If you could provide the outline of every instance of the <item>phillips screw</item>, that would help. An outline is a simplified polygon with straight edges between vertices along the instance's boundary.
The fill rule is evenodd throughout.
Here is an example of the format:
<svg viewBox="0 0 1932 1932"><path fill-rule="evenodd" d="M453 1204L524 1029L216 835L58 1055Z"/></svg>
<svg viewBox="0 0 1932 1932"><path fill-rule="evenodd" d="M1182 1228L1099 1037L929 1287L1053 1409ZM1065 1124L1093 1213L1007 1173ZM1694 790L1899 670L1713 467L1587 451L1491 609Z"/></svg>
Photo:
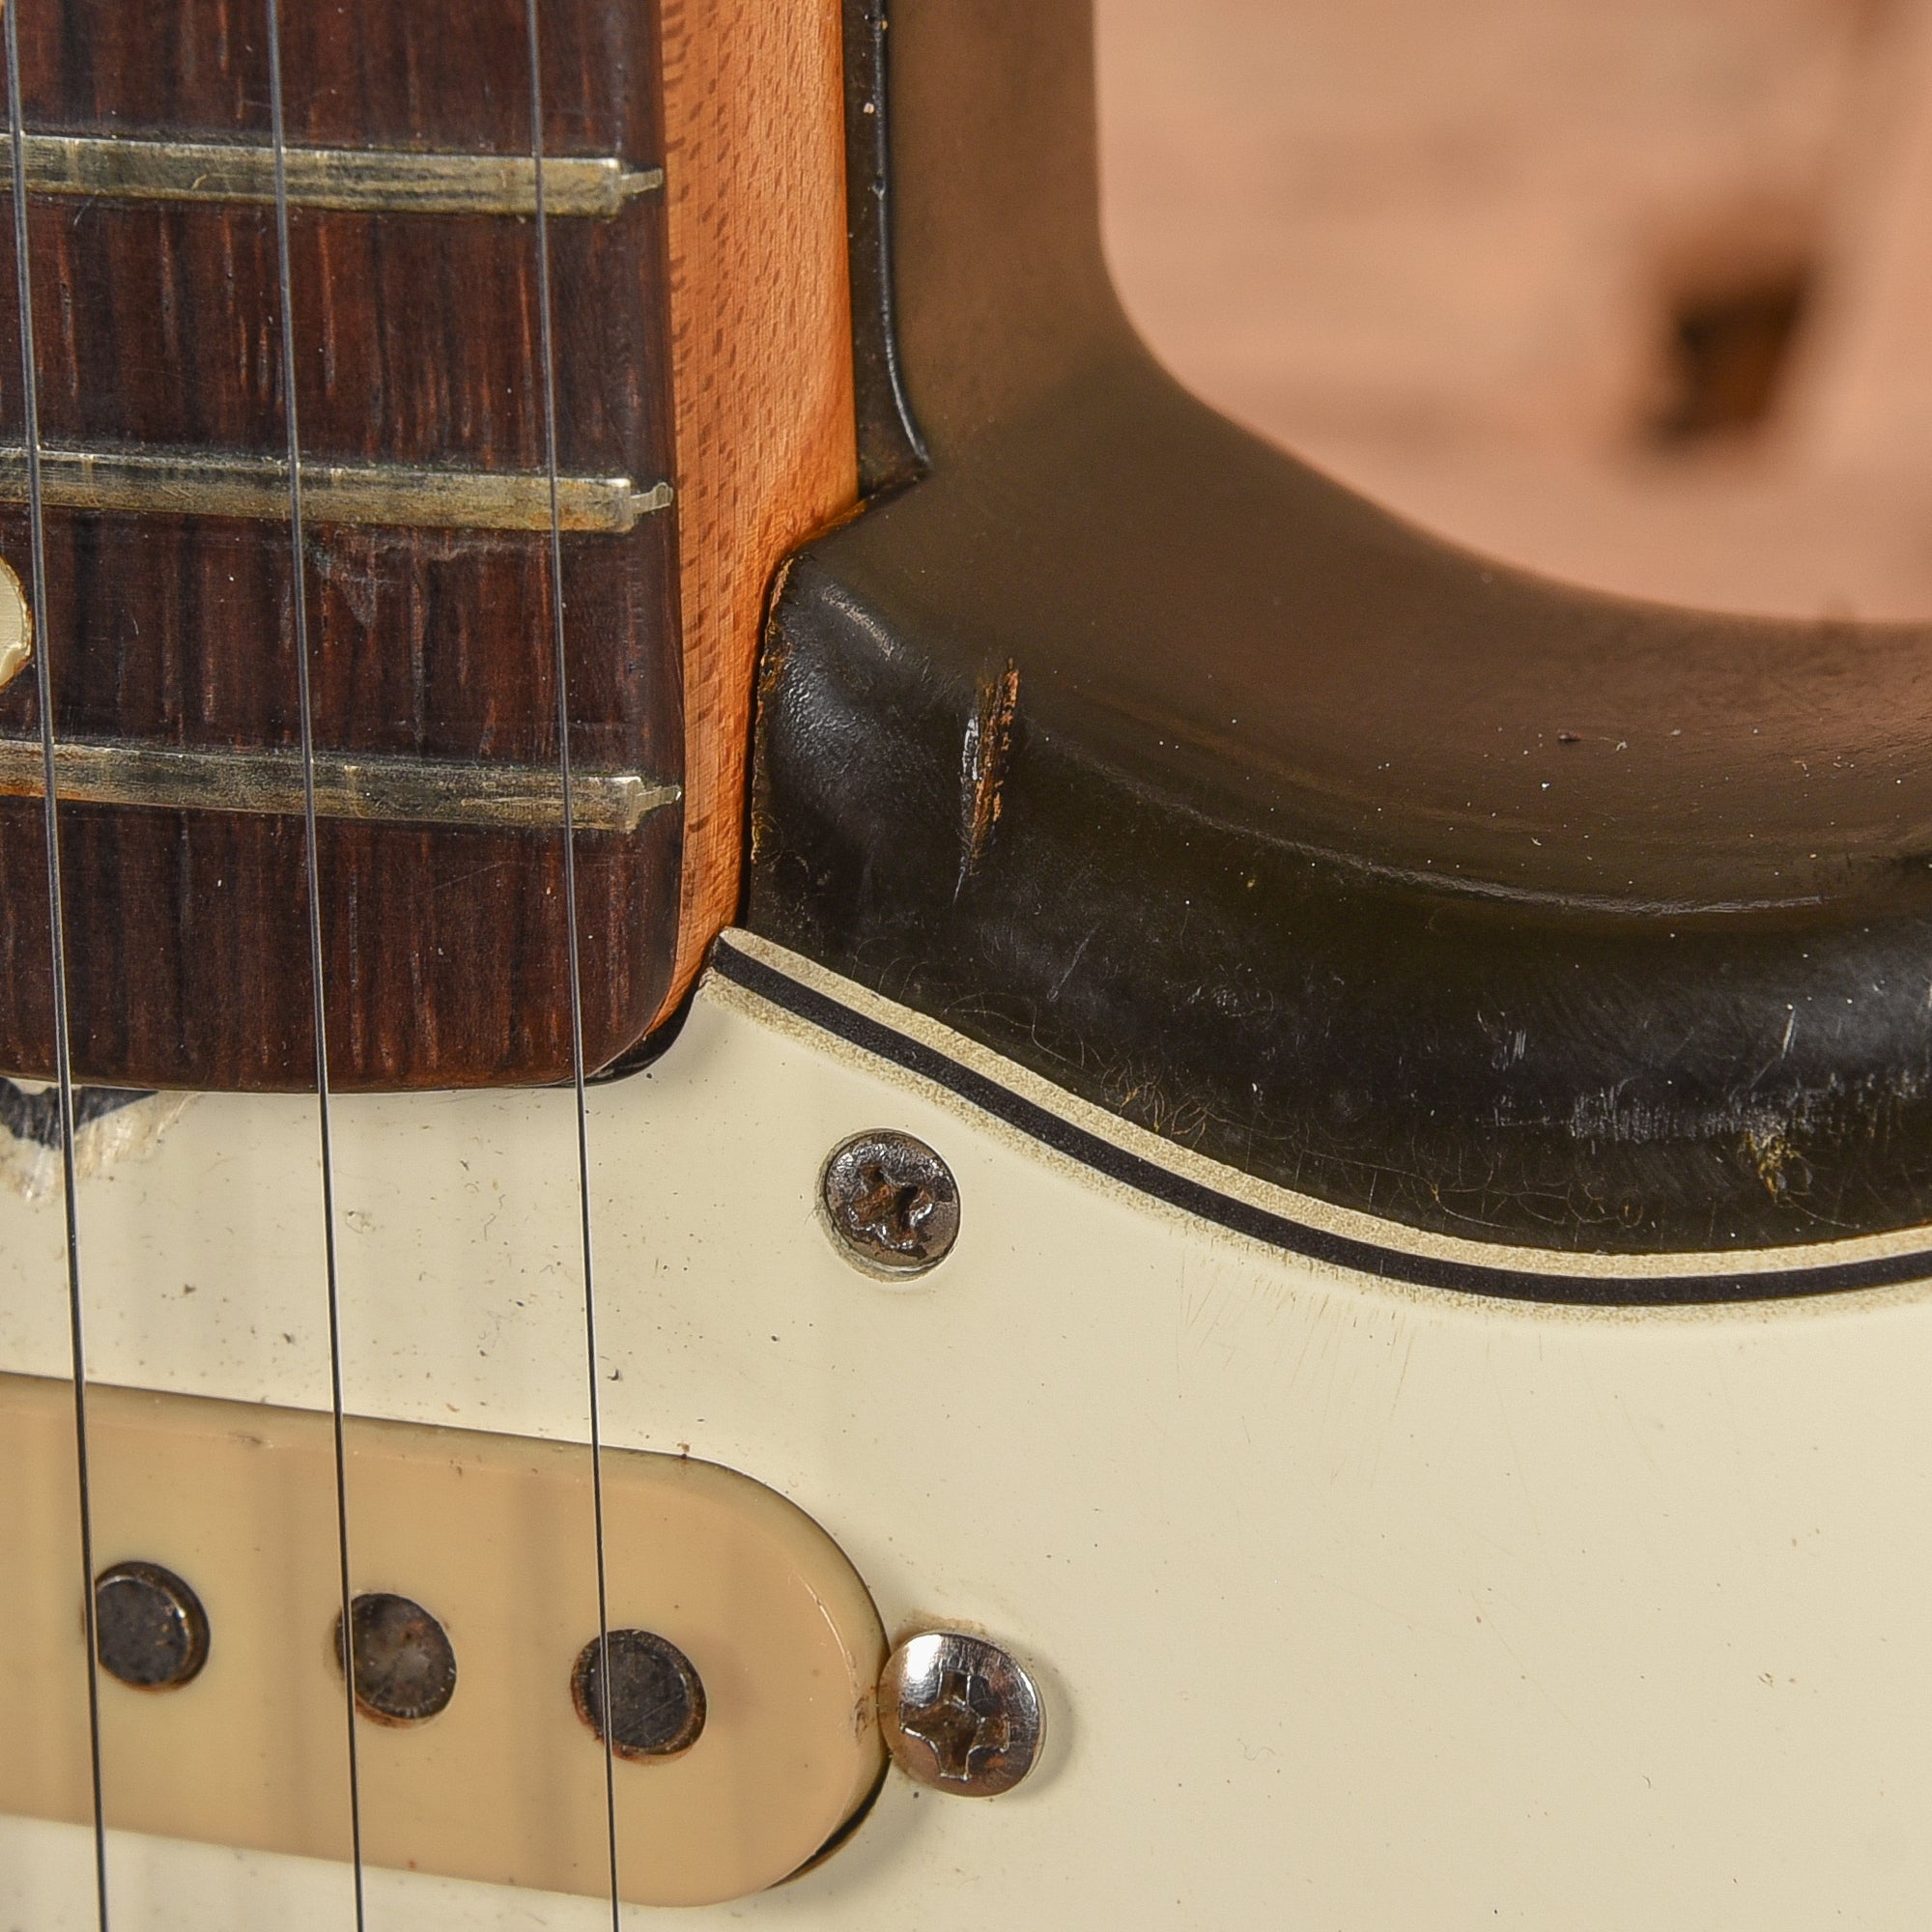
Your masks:
<svg viewBox="0 0 1932 1932"><path fill-rule="evenodd" d="M879 1704L882 1733L895 1763L917 1782L940 1791L969 1797L989 1797L1010 1790L1026 1776L1038 1758L1043 1737L1043 1716L1037 1690L1030 1674L1009 1652L981 1638L953 1631L923 1633L900 1643L893 1652L882 1674Z"/></svg>

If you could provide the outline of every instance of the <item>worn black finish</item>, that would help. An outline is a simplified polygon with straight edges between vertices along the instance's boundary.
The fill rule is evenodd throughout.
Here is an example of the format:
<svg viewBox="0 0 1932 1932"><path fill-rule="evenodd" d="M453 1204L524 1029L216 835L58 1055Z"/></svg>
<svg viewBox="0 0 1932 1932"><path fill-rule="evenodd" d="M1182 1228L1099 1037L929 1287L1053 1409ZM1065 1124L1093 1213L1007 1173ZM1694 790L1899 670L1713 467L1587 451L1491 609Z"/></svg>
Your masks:
<svg viewBox="0 0 1932 1932"><path fill-rule="evenodd" d="M97 1654L100 1667L125 1685L143 1690L175 1689L193 1681L207 1662L210 1646L210 1625L199 1596L181 1577L161 1566L140 1560L114 1564L99 1574L95 1586Z"/></svg>
<svg viewBox="0 0 1932 1932"><path fill-rule="evenodd" d="M1133 1190L1245 1238L1339 1268L1414 1286L1507 1299L1612 1307L1707 1305L1888 1288L1932 1277L1932 1243L1848 1253L1835 1245L1812 1248L1802 1263L1766 1266L1763 1257L1737 1255L1728 1265L1579 1270L1548 1250L1520 1247L1479 1248L1470 1256L1437 1251L1386 1221L1371 1222L1354 1235L1253 1200L1230 1169L1222 1186L1128 1147L1119 1135L1094 1132L975 1066L857 1009L720 938L711 954L713 970L775 1006L959 1097L1042 1146Z"/></svg>
<svg viewBox="0 0 1932 1932"><path fill-rule="evenodd" d="M682 1753L697 1741L706 1720L706 1700L701 1679L686 1655L667 1638L645 1630L611 1629L606 1635L611 1686L609 1703L611 1752L626 1759L664 1758ZM572 1671L571 1692L578 1715L601 1741L605 1702L599 1640L593 1639L581 1653Z"/></svg>
<svg viewBox="0 0 1932 1932"><path fill-rule="evenodd" d="M355 1596L352 1607L356 1708L366 1717L394 1724L413 1723L435 1716L448 1706L457 1687L457 1664L452 1645L440 1621L420 1605L398 1594L378 1592ZM334 1633L338 1665L342 1655L340 1616Z"/></svg>
<svg viewBox="0 0 1932 1932"><path fill-rule="evenodd" d="M902 0L894 8L893 235L905 387L932 455L932 474L796 559L774 608L759 718L751 923L1178 1142L1343 1208L1483 1240L1634 1253L1805 1243L1913 1226L1932 1212L1932 635L1918 627L1751 621L1581 594L1439 545L1212 414L1158 369L1122 321L1101 264L1094 214L1090 29L1084 0L964 9Z"/></svg>

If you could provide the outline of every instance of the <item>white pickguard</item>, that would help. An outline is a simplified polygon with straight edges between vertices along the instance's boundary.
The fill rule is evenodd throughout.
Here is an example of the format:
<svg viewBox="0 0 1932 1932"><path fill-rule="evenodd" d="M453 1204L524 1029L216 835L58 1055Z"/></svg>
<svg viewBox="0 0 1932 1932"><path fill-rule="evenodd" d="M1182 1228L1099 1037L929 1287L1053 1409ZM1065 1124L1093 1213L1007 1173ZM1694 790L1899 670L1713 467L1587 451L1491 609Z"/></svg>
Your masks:
<svg viewBox="0 0 1932 1932"><path fill-rule="evenodd" d="M714 978L659 1065L589 1096L607 1440L693 1453L751 1473L810 1511L858 1565L890 1630L935 1620L983 1626L1037 1668L1052 1715L1047 1760L1019 1792L983 1804L918 1793L895 1775L855 1840L805 1878L729 1908L634 1914L638 1925L726 1922L860 1932L983 1932L983 1927L1749 1928L1917 1925L1932 1889L1931 1662L1932 1300L1918 1287L1798 1302L1636 1314L1491 1301L1347 1275L1208 1226L1054 1152L950 1094ZM349 1406L373 1415L574 1438L584 1432L572 1097L550 1093L339 1100L336 1147ZM208 1096L87 1178L80 1194L91 1376L104 1381L318 1407L327 1403L314 1107L301 1099ZM841 1136L882 1124L911 1129L944 1153L962 1188L958 1248L918 1286L883 1286L836 1254L813 1212L818 1165ZM350 1891L341 1867L113 1835L109 1869L116 1929L346 1928ZM68 1373L60 1197L0 1194L0 1370ZM592 1931L609 1909L551 1895L372 1872L369 1924L401 1932ZM78 1829L0 1820L0 1925L44 1932L95 1924L90 1839ZM1176 1169L1213 1175L901 1010L762 948L783 970ZM1343 1219L1220 1173L1220 1185L1316 1222Z"/></svg>

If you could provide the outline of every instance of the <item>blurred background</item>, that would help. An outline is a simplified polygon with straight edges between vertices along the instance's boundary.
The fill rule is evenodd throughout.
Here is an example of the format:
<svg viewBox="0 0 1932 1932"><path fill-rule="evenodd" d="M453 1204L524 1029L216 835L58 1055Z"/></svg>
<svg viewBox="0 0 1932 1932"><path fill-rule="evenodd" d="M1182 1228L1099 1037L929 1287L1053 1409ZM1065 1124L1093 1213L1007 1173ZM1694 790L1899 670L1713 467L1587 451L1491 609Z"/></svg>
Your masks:
<svg viewBox="0 0 1932 1932"><path fill-rule="evenodd" d="M1126 305L1161 358L1197 392L1250 426L1437 532L1538 570L1633 595L1775 613L1900 619L1932 617L1932 0L1097 0L1104 204L1108 248Z"/></svg>

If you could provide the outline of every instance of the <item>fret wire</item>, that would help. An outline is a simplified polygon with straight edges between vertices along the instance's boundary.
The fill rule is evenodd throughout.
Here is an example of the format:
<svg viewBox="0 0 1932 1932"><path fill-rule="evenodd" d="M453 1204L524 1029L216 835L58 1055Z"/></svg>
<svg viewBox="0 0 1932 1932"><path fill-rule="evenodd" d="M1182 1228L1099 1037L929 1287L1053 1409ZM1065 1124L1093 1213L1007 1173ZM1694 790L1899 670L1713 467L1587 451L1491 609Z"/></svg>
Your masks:
<svg viewBox="0 0 1932 1932"><path fill-rule="evenodd" d="M349 1512L344 1418L344 1379L321 903L315 750L306 599L301 465L278 0L266 0L280 309L281 366L286 431L293 607L302 770L303 824L318 1109L339 1578L340 1650L343 1677L355 1932L364 1932L366 1917L361 1822Z"/></svg>
<svg viewBox="0 0 1932 1932"><path fill-rule="evenodd" d="M41 449L42 501L51 507L101 512L281 521L287 514L286 460L256 452L215 452L55 446ZM308 461L302 478L305 524L542 532L549 528L547 479L540 473L369 463L331 463ZM585 534L623 535L641 518L668 506L672 492L665 481L641 487L630 478L569 475L558 480L563 527ZM17 445L0 443L0 502L24 500L27 452Z"/></svg>
<svg viewBox="0 0 1932 1932"><path fill-rule="evenodd" d="M552 765L351 754L318 749L312 764L317 816L374 824L447 826L486 831L544 832L561 827L561 781ZM298 751L181 747L69 739L56 745L56 769L63 801L128 808L300 816L305 810L304 767ZM643 774L597 769L574 773L575 827L580 832L631 835L648 815L681 801L682 786L654 781ZM43 796L43 773L39 742L0 733L0 796Z"/></svg>
<svg viewBox="0 0 1932 1932"><path fill-rule="evenodd" d="M50 672L51 638L45 596L44 520L41 486L39 392L24 173L25 154L16 4L0 6L5 49L27 462L33 640L42 751L54 1047L64 1204L71 1364L72 1374L83 1640L85 1645L95 1878L99 1932L108 1932L110 1915L104 1814L98 1630L89 1447L85 1332L74 1140L75 1132L55 750L54 691Z"/></svg>
<svg viewBox="0 0 1932 1932"><path fill-rule="evenodd" d="M599 1712L603 1747L611 1932L621 1932L602 1463L601 1397L597 1338L575 839L576 822L570 735L550 257L545 170L542 71L537 0L526 0L528 51L539 331L546 470L549 484L551 608L563 816L562 829L573 1089L577 1145L597 1612Z"/></svg>
<svg viewBox="0 0 1932 1932"><path fill-rule="evenodd" d="M237 205L274 205L276 173L273 149L252 144L32 131L25 134L25 186L29 193L51 196ZM401 150L284 147L281 173L290 206L339 212L528 216L534 213L532 167L528 156ZM637 199L663 187L661 168L633 168L616 156L552 157L548 188L551 214L611 220Z"/></svg>

